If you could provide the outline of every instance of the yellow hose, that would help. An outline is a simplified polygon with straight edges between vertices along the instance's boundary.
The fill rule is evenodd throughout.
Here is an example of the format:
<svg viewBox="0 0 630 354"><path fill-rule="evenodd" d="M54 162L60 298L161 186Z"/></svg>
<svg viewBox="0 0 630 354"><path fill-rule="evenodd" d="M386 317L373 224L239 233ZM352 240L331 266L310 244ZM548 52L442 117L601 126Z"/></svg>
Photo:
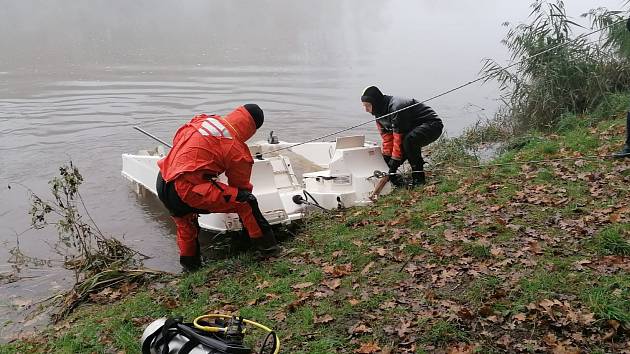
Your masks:
<svg viewBox="0 0 630 354"><path fill-rule="evenodd" d="M209 326L204 326L197 323L201 320L211 318L225 318L230 319L235 317L231 315L217 314L207 314L198 317L194 319L193 324L197 329L208 332L214 333L221 332L225 332L226 328L221 327ZM256 322L246 319L242 319L244 323L252 325L269 333L274 332L273 330L268 327ZM275 340L275 346L276 348L273 354L278 354L280 350L280 341L278 336L274 334Z"/></svg>

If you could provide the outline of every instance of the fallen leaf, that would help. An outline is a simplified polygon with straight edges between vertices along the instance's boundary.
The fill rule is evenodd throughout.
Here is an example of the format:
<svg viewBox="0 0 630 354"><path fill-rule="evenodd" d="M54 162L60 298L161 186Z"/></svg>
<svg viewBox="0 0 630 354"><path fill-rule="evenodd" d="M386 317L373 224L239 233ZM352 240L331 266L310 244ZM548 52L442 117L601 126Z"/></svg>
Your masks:
<svg viewBox="0 0 630 354"><path fill-rule="evenodd" d="M173 309L179 307L179 303L174 299L172 298L168 298L162 302L162 305L168 309Z"/></svg>
<svg viewBox="0 0 630 354"><path fill-rule="evenodd" d="M491 306L487 305L485 305L479 309L479 315L483 316L484 317L488 317L494 315L494 311Z"/></svg>
<svg viewBox="0 0 630 354"><path fill-rule="evenodd" d="M280 322L284 321L286 318L286 313L282 312L277 312L272 316L272 320L273 319Z"/></svg>
<svg viewBox="0 0 630 354"><path fill-rule="evenodd" d="M360 303L361 301L357 299L352 298L347 301L351 304L350 305L354 306Z"/></svg>
<svg viewBox="0 0 630 354"><path fill-rule="evenodd" d="M513 341L512 337L511 337L507 334L505 334L499 338L496 342L498 344L502 346L507 348Z"/></svg>
<svg viewBox="0 0 630 354"><path fill-rule="evenodd" d="M542 254L543 252L542 248L538 242L536 241L531 241L529 244L531 250L536 254Z"/></svg>
<svg viewBox="0 0 630 354"><path fill-rule="evenodd" d="M384 257L389 252L384 248L380 247L375 250L375 251L379 256Z"/></svg>
<svg viewBox="0 0 630 354"><path fill-rule="evenodd" d="M352 334L357 334L372 333L372 329L364 324L362 323L360 323L352 327L348 330L349 334L354 335Z"/></svg>
<svg viewBox="0 0 630 354"><path fill-rule="evenodd" d="M264 281L260 284L257 287L256 285L256 289L263 289L269 287L271 284L267 281L266 280Z"/></svg>
<svg viewBox="0 0 630 354"><path fill-rule="evenodd" d="M495 246L492 246L490 250L490 252L493 256L497 257L503 255L504 253L503 249L500 248Z"/></svg>
<svg viewBox="0 0 630 354"><path fill-rule="evenodd" d="M457 240L457 231L452 229L446 229L448 230L444 230L444 236L447 241L453 241Z"/></svg>
<svg viewBox="0 0 630 354"><path fill-rule="evenodd" d="M503 205L493 205L495 206L491 206L489 209L490 212L496 212L503 208Z"/></svg>
<svg viewBox="0 0 630 354"><path fill-rule="evenodd" d="M553 347L557 346L558 343L556 335L552 333L547 333L543 338L543 342L549 346Z"/></svg>
<svg viewBox="0 0 630 354"><path fill-rule="evenodd" d="M470 320L474 318L473 314L472 314L468 308L462 307L457 313L457 315L461 318L466 320Z"/></svg>
<svg viewBox="0 0 630 354"><path fill-rule="evenodd" d="M368 273L370 269L374 264L374 262L372 261L367 264L361 272L361 275L366 276Z"/></svg>
<svg viewBox="0 0 630 354"><path fill-rule="evenodd" d="M332 290L334 290L341 286L341 279L335 278L337 279L325 280L321 283Z"/></svg>
<svg viewBox="0 0 630 354"><path fill-rule="evenodd" d="M515 315L514 314L513 319L517 322L521 322L525 321L526 317L526 315L522 313L519 313Z"/></svg>
<svg viewBox="0 0 630 354"><path fill-rule="evenodd" d="M477 349L477 345L473 344L458 344L458 345L451 347L450 346L447 350L447 354L471 354L475 353Z"/></svg>
<svg viewBox="0 0 630 354"><path fill-rule="evenodd" d="M300 283L292 286L293 289L302 289L307 288L313 285L313 283L311 282L303 282L305 283Z"/></svg>
<svg viewBox="0 0 630 354"><path fill-rule="evenodd" d="M364 354L370 354L379 352L381 349L376 343L372 342L367 342L369 343L362 343L362 344L359 348L354 351L355 353Z"/></svg>
<svg viewBox="0 0 630 354"><path fill-rule="evenodd" d="M580 354L583 352L579 349L574 347L568 346L566 346L561 343L559 343L559 344L553 347L552 352L554 354Z"/></svg>
<svg viewBox="0 0 630 354"><path fill-rule="evenodd" d="M300 306L305 303L307 299L311 296L311 293L305 293L307 294L303 294L296 300L295 300L288 305L287 308L288 311L293 311L297 309Z"/></svg>
<svg viewBox="0 0 630 354"><path fill-rule="evenodd" d="M323 267L323 271L327 274L331 275L333 277L341 277L350 274L352 270L352 266L351 262L346 264L336 265L327 265Z"/></svg>
<svg viewBox="0 0 630 354"><path fill-rule="evenodd" d="M397 333L400 338L403 339L405 338L407 334L412 332L411 330L412 322L410 321L406 321L401 319L400 324L400 325L397 329Z"/></svg>
<svg viewBox="0 0 630 354"><path fill-rule="evenodd" d="M616 330L612 329L611 329L600 339L603 341L608 341L615 336L616 332L617 334Z"/></svg>
<svg viewBox="0 0 630 354"><path fill-rule="evenodd" d="M139 327L143 327L149 323L153 322L155 319L149 316L144 316L142 317L135 317L131 319L131 322L135 325Z"/></svg>
<svg viewBox="0 0 630 354"><path fill-rule="evenodd" d="M328 323L333 321L334 319L331 315L327 314L323 316L315 316L314 321L314 323L319 324L323 324Z"/></svg>

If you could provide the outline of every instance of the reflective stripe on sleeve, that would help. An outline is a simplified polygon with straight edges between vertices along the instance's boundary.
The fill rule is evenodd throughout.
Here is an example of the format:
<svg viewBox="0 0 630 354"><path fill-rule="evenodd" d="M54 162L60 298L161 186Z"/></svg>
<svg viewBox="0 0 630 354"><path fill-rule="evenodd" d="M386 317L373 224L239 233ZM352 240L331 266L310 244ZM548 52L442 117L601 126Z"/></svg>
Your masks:
<svg viewBox="0 0 630 354"><path fill-rule="evenodd" d="M211 135L217 137L222 137L226 138L231 139L232 137L229 131L221 122L216 119L212 118L208 118L202 122L201 126L197 131L204 136L208 136Z"/></svg>
<svg viewBox="0 0 630 354"><path fill-rule="evenodd" d="M206 121L213 125L216 128L221 132L222 136L228 138L232 138L232 137L228 129L220 122L217 119L213 118L207 118Z"/></svg>

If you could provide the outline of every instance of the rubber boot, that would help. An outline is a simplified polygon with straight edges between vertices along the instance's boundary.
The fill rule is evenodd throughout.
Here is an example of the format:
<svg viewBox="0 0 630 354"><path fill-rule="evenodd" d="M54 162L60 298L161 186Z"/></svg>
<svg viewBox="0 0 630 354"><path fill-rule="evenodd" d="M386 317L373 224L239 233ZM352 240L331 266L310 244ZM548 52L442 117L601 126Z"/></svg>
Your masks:
<svg viewBox="0 0 630 354"><path fill-rule="evenodd" d="M389 178L389 182L395 187L401 187L405 184L404 183L402 176L400 174L396 174L394 175L390 175Z"/></svg>
<svg viewBox="0 0 630 354"><path fill-rule="evenodd" d="M426 182L425 172L412 172L412 180L411 185L414 187L420 186L425 184Z"/></svg>
<svg viewBox="0 0 630 354"><path fill-rule="evenodd" d="M193 272L198 270L202 265L202 261L200 249L200 244L197 238L197 245L196 254L193 256L180 256L180 265L182 265L184 272Z"/></svg>
<svg viewBox="0 0 630 354"><path fill-rule="evenodd" d="M263 235L258 238L251 238L252 243L257 251L259 251L264 258L277 256L281 253L282 249L278 244L275 237L274 233L272 229L263 230Z"/></svg>
<svg viewBox="0 0 630 354"><path fill-rule="evenodd" d="M412 176L410 184L411 187L415 187L420 186L425 184L426 182L425 177L426 179L425 173L423 169L423 163L421 163L417 165L412 165L412 172L411 174Z"/></svg>
<svg viewBox="0 0 630 354"><path fill-rule="evenodd" d="M618 152L613 154L613 157L618 158L630 158L630 145L625 145L623 149L622 150Z"/></svg>
<svg viewBox="0 0 630 354"><path fill-rule="evenodd" d="M626 142L623 149L622 150L618 152L613 154L613 157L618 158L630 157L630 113L629 111L627 115L626 130Z"/></svg>
<svg viewBox="0 0 630 354"><path fill-rule="evenodd" d="M201 255L201 251L199 239L200 229L197 219L195 218L195 222L197 230L196 246L195 255L191 256L180 256L180 265L182 265L184 272L193 272L197 270L201 267L203 263Z"/></svg>
<svg viewBox="0 0 630 354"><path fill-rule="evenodd" d="M261 254L263 258L272 257L280 254L282 250L280 246L278 246L272 227L263 215L258 205L257 200L251 193L247 200L251 207L253 215L258 225L263 233L261 237L251 238L251 241L254 246Z"/></svg>
<svg viewBox="0 0 630 354"><path fill-rule="evenodd" d="M231 241L231 249L234 253L238 253L243 252L251 248L251 239L249 238L247 230L243 226L243 229L236 233L234 235Z"/></svg>
<svg viewBox="0 0 630 354"><path fill-rule="evenodd" d="M182 265L184 272L193 272L198 270L201 266L202 265L201 258L198 254L197 256L180 256L180 264Z"/></svg>

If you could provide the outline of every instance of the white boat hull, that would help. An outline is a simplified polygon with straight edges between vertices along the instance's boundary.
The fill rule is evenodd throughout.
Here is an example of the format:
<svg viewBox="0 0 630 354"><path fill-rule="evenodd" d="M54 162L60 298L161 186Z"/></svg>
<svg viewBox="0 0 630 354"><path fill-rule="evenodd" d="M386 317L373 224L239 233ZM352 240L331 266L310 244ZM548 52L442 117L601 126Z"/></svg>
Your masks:
<svg viewBox="0 0 630 354"><path fill-rule="evenodd" d="M380 147L370 144L365 144L363 137L346 137L330 143L309 143L293 147L290 143L283 142L275 144L261 142L250 145L253 154L260 152L264 153L265 159L256 159L252 170L251 181L254 186L253 192L257 198L262 213L271 224L286 224L301 218L306 208L306 204L296 204L292 199L298 194L311 203L315 203L326 209L366 205L371 202L369 198L379 179L373 177L374 171L388 170L382 157ZM164 155L159 153L153 155L147 152L136 154L122 154L122 175L135 184L137 193L149 192L156 195L155 184L158 172L157 161ZM235 231L242 229L237 214L213 213L201 215L199 219L200 226L204 229L216 232ZM285 149L279 152L302 161L302 165L309 165L309 172L302 173L303 183L299 182L290 159L283 155L269 156L269 152L273 152L280 149ZM381 194L388 194L392 190L388 184ZM220 175L219 180L226 182L225 175Z"/></svg>

